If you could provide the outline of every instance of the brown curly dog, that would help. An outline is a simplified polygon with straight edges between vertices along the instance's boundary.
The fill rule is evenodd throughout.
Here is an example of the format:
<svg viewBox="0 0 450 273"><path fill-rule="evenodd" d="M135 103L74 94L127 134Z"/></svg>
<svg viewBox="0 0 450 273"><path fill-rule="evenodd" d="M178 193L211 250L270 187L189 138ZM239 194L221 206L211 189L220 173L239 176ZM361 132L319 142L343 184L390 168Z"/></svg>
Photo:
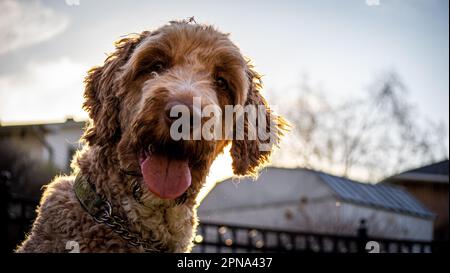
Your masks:
<svg viewBox="0 0 450 273"><path fill-rule="evenodd" d="M117 42L115 52L108 56L102 66L90 69L86 78L84 109L89 113L90 120L83 136L85 143L83 150L77 152L72 163L73 175L58 177L46 187L38 209L38 214L31 231L24 242L18 247L17 252L69 252L68 247L73 246L81 252L190 252L197 224L196 207L196 198L203 185L213 160L231 143L232 168L236 175L256 175L258 168L268 160L272 147L276 145L287 125L282 118L273 114L259 92L261 86L260 77L227 36L212 27L186 21L176 21L151 32L147 31L124 38ZM190 116L187 121L200 117L202 121L205 117L201 112L206 106L214 106L223 114L227 105L235 106L260 105L266 110L264 118L259 118L256 124L250 124L248 114L244 117L243 129L247 129L242 139L235 137L237 130L234 123L222 126L222 132L232 132L232 138L187 140L174 140L171 134L172 126L177 119L170 110L176 105L188 107ZM271 142L259 138L251 139L247 131L262 124L275 140ZM193 98L201 98L200 110L193 103ZM262 143L269 143L269 149L260 149Z"/></svg>

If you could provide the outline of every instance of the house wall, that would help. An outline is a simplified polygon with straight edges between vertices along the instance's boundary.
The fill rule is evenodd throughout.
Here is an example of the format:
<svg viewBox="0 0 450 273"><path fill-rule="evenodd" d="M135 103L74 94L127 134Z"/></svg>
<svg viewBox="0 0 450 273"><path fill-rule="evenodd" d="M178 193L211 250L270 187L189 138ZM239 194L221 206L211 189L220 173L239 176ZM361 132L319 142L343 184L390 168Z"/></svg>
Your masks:
<svg viewBox="0 0 450 273"><path fill-rule="evenodd" d="M10 136L7 138L23 150L30 154L30 158L31 157L35 159L42 160L46 161L49 160L49 155L48 151L44 148L41 142L32 134L20 134L20 132L15 132Z"/></svg>
<svg viewBox="0 0 450 273"><path fill-rule="evenodd" d="M399 181L394 183L403 187L409 192L416 198L422 202L427 208L434 212L437 216L435 220L434 227L434 235L435 239L440 240L449 240L449 183L420 182L404 181L405 182Z"/></svg>
<svg viewBox="0 0 450 273"><path fill-rule="evenodd" d="M339 207L337 208L338 214L337 225L348 223L356 227L358 223L354 223L354 219L365 219L367 223L368 231L369 236L399 239L418 240L431 241L433 238L433 219L428 219L406 214L396 213L391 211L351 204L344 203Z"/></svg>
<svg viewBox="0 0 450 273"><path fill-rule="evenodd" d="M53 157L54 163L57 167L63 170L68 170L70 161L72 156L71 152L77 149L79 145L79 140L83 131L79 128L63 128L54 131L46 135L45 138L52 148L54 153Z"/></svg>
<svg viewBox="0 0 450 273"><path fill-rule="evenodd" d="M52 160L52 163L58 168L64 171L68 170L72 153L79 147L79 140L82 134L82 123L71 122L60 124L51 124L35 126L35 125L22 127L3 129L3 133L0 137L11 141L28 153L33 158L45 162ZM52 153L48 149L43 142L50 146Z"/></svg>

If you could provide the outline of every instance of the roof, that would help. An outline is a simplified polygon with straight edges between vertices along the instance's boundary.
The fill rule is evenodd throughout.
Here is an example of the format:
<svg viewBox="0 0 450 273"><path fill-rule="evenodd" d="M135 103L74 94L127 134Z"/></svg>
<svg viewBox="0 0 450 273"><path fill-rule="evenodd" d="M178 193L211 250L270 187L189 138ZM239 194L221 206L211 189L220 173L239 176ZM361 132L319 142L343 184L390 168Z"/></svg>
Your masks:
<svg viewBox="0 0 450 273"><path fill-rule="evenodd" d="M326 183L333 191L336 197L341 200L347 202L380 208L396 212L410 214L422 217L434 217L434 214L426 208L416 199L406 191L398 187L384 184L368 184L354 181L344 178L322 173L318 173L324 183Z"/></svg>
<svg viewBox="0 0 450 273"><path fill-rule="evenodd" d="M47 133L55 130L64 129L82 129L85 124L85 121L76 121L71 118L69 118L62 122L52 122L30 123L18 123L4 124L0 124L0 136L6 135L8 136L11 132L34 131L39 130L39 132Z"/></svg>
<svg viewBox="0 0 450 273"><path fill-rule="evenodd" d="M404 172L405 173L419 173L430 174L449 175L449 160L445 160L440 162L434 163L429 165L414 169Z"/></svg>
<svg viewBox="0 0 450 273"><path fill-rule="evenodd" d="M231 183L232 179L227 179L217 184L214 190L205 199L200 207L203 211L224 209L228 208L274 206L285 203L293 202L297 203L302 196L307 194L310 199L322 200L321 197L325 195L331 196L339 201L400 213L426 218L431 218L435 215L401 187L384 183L370 184L353 181L348 179L312 170L301 168L288 169L290 168L267 167L261 171L256 183L252 183L250 178L243 178L239 185Z"/></svg>
<svg viewBox="0 0 450 273"><path fill-rule="evenodd" d="M439 162L428 165L414 169L409 170L393 176L386 179L385 181L393 182L400 181L422 182L433 183L449 183L449 160L445 160Z"/></svg>
<svg viewBox="0 0 450 273"><path fill-rule="evenodd" d="M320 178L314 173L306 170L294 169L274 168L270 167L261 170L256 181L250 177L235 177L226 179L216 184L214 188L203 200L199 210L204 212L231 210L243 208L259 208L277 206L284 204L298 204L299 200L306 193L311 200L315 196L322 196L326 195L330 196L330 190L320 182Z"/></svg>

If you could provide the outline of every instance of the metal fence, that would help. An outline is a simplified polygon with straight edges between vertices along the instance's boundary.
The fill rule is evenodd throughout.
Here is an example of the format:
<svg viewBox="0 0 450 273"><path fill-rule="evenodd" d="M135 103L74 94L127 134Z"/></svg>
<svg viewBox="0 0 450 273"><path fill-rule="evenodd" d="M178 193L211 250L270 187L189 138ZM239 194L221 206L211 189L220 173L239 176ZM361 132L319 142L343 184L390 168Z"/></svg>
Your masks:
<svg viewBox="0 0 450 273"><path fill-rule="evenodd" d="M0 235L5 237L1 239L2 243L2 252L11 252L24 238L27 232L29 232L36 215L35 211L37 206L38 202L34 200L22 197L15 197L11 199L7 207L7 211L1 219L3 228L5 232Z"/></svg>
<svg viewBox="0 0 450 273"><path fill-rule="evenodd" d="M206 223L204 222L199 225L195 241L194 252L201 253L210 252L233 253L237 253L292 252L335 253L420 253L443 252L446 245L434 242L418 241L398 240L382 238L371 238L367 237L367 231L365 227L358 228L358 236L347 236L328 234L286 231L282 230L268 229L258 227L231 225L226 225L218 223Z"/></svg>

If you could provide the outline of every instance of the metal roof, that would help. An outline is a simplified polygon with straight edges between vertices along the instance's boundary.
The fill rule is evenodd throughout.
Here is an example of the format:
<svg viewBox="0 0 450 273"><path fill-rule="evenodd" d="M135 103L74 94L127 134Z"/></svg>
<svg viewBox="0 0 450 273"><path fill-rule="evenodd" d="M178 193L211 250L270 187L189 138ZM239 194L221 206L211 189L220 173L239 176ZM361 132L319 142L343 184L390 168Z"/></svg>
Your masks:
<svg viewBox="0 0 450 273"><path fill-rule="evenodd" d="M404 184L404 182L413 183L438 183L449 184L449 160L445 160L440 162L439 162L418 168L409 170L389 177L382 181L383 182Z"/></svg>
<svg viewBox="0 0 450 273"><path fill-rule="evenodd" d="M446 160L439 162L425 166L415 169L409 170L403 173L403 174L410 173L423 173L428 174L449 175L449 160Z"/></svg>
<svg viewBox="0 0 450 273"><path fill-rule="evenodd" d="M342 177L338 177L323 173L318 173L319 177L332 189L338 199L347 202L376 207L396 212L409 214L422 217L434 217L433 213L422 205L422 204L406 191L398 187L384 184L369 184L353 181Z"/></svg>

